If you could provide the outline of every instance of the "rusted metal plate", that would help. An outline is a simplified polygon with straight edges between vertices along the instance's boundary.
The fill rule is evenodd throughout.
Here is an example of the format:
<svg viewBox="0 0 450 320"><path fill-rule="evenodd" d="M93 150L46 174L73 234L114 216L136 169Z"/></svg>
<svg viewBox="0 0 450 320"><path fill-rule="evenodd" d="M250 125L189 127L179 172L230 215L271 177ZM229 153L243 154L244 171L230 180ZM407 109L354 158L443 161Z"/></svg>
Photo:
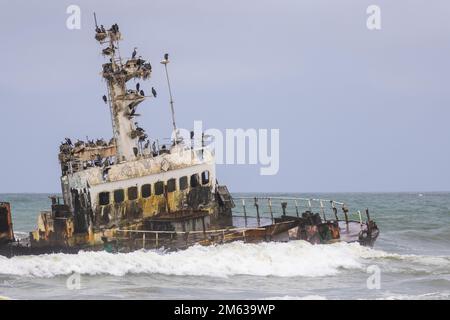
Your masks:
<svg viewBox="0 0 450 320"><path fill-rule="evenodd" d="M5 202L0 202L0 244L14 241L14 237L12 221L11 214L10 204Z"/></svg>

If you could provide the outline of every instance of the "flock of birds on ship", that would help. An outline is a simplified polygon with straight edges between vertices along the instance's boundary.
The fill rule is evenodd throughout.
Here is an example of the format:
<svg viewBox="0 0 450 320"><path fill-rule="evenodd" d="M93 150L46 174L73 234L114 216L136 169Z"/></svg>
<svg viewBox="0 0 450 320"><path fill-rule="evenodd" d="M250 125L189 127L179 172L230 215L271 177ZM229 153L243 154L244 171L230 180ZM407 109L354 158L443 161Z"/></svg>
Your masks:
<svg viewBox="0 0 450 320"><path fill-rule="evenodd" d="M60 147L61 153L70 154L75 150L80 150L86 148L108 147L114 145L114 137L108 143L103 139L91 140L87 139L87 141L77 140L74 144L69 138L65 138ZM131 133L136 137L138 137L140 143L146 143L142 146L146 149L150 147L150 141L144 129L139 126L137 122L135 122L135 130ZM138 68L143 68L149 71L152 69L151 64L139 56L136 60L138 47L135 47L131 55L131 58L136 61ZM132 94L141 96L142 98L147 97L139 82L136 85L136 90L127 89L127 94ZM128 116L130 119L140 115L136 113L137 106L130 103ZM109 72L114 73L112 65L112 59L110 59L110 63L103 65L103 72ZM102 51L104 55L110 55L116 48L112 45ZM103 25L95 27L97 34L106 34L107 32ZM108 31L117 34L119 31L119 27L116 22ZM151 89L151 97L156 98L157 96L157 92L153 86ZM109 101L107 96L103 94L102 99L106 105ZM153 142L152 148L154 153L157 149L155 141ZM126 72L124 69L115 72Z"/></svg>

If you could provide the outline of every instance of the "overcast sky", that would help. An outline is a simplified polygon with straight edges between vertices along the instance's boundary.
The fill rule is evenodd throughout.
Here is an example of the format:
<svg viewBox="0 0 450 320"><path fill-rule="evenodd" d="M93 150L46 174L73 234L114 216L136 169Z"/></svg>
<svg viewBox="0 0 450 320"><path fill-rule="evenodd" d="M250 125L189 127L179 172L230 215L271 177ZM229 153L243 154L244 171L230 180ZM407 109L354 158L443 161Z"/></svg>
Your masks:
<svg viewBox="0 0 450 320"><path fill-rule="evenodd" d="M450 22L450 4L448 0L418 1L410 0L384 1L264 0L228 1L205 0L99 1L12 1L0 0L1 67L0 88L0 192L58 192L60 171L57 157L59 144L64 137L81 138L111 137L110 114L101 98L105 91L105 83L99 75L103 61L98 43L94 39L92 11L96 11L99 22L107 26L118 22L124 37L120 50L127 56L136 45L140 54L152 62L154 72L150 81L140 84L147 90L154 86L159 93L158 97L141 105L139 123L154 137L168 137L170 133L170 115L165 81L159 61L165 52L171 53L170 69L179 127L192 128L194 120L203 120L205 128L280 128L281 149L279 174L272 176L260 176L259 166L218 166L219 181L228 185L231 191L343 192L348 191L450 191ZM370 32L366 26L366 9L371 3L381 6L382 30ZM69 4L78 4L82 11L81 30L68 30L66 9Z"/></svg>

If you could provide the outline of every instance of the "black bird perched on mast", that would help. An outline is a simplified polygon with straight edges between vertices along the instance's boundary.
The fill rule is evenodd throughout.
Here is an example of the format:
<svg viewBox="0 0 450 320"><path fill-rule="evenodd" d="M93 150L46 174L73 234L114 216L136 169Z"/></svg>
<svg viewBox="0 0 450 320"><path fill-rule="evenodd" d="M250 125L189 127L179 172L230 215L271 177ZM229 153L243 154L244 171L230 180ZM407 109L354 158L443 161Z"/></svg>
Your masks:
<svg viewBox="0 0 450 320"><path fill-rule="evenodd" d="M136 47L135 47L132 54L132 59L134 59L136 57L137 53L136 49L138 48Z"/></svg>
<svg viewBox="0 0 450 320"><path fill-rule="evenodd" d="M154 87L152 87L152 93L153 97L155 97L156 99L157 94L156 89L155 91Z"/></svg>
<svg viewBox="0 0 450 320"><path fill-rule="evenodd" d="M66 144L70 146L72 146L72 142L70 138L65 138Z"/></svg>
<svg viewBox="0 0 450 320"><path fill-rule="evenodd" d="M139 81L136 85L136 91L138 91L139 93L140 89L140 84Z"/></svg>
<svg viewBox="0 0 450 320"><path fill-rule="evenodd" d="M105 103L106 104L107 103L107 99L106 95L103 95L103 100Z"/></svg>

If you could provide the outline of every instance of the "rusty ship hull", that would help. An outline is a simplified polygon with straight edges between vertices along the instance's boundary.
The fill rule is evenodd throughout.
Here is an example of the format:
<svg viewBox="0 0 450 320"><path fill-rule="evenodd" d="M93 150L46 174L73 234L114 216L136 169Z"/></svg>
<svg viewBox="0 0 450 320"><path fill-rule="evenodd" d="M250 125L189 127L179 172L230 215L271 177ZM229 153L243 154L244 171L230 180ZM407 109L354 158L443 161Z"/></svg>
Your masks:
<svg viewBox="0 0 450 320"><path fill-rule="evenodd" d="M221 227L210 228L210 215L205 212L186 212L161 214L153 218L141 219L138 223L125 225L121 228L102 229L102 241L94 244L88 242L89 234L67 235L64 223L56 223L41 243L32 242L33 233L27 238L16 241L13 236L12 227L5 233L0 246L0 254L9 257L20 255L34 255L54 253L76 254L80 251L106 251L112 253L157 249L172 250L182 250L194 245L217 245L239 241L246 243L273 242L283 242L301 240L314 244L329 244L339 242L358 243L364 246L373 246L380 232L375 222L371 220L368 211L364 212L367 220L363 221L360 212L355 213L359 220L351 219L345 206L342 207L342 213L338 213L336 202L330 201L329 211L319 205L315 214L311 202L315 201L322 204L325 200L281 198L230 198L233 204L233 209L227 219L221 221ZM59 210L61 206L56 203L52 206L52 210ZM280 206L275 205L272 201L282 201ZM295 202L295 207L288 205L289 201ZM327 219L327 214L332 214L334 219ZM302 201L306 202L304 212L301 203ZM269 205L262 205L266 199ZM235 205L234 202L240 203L241 206ZM9 208L3 204L3 208Z"/></svg>

